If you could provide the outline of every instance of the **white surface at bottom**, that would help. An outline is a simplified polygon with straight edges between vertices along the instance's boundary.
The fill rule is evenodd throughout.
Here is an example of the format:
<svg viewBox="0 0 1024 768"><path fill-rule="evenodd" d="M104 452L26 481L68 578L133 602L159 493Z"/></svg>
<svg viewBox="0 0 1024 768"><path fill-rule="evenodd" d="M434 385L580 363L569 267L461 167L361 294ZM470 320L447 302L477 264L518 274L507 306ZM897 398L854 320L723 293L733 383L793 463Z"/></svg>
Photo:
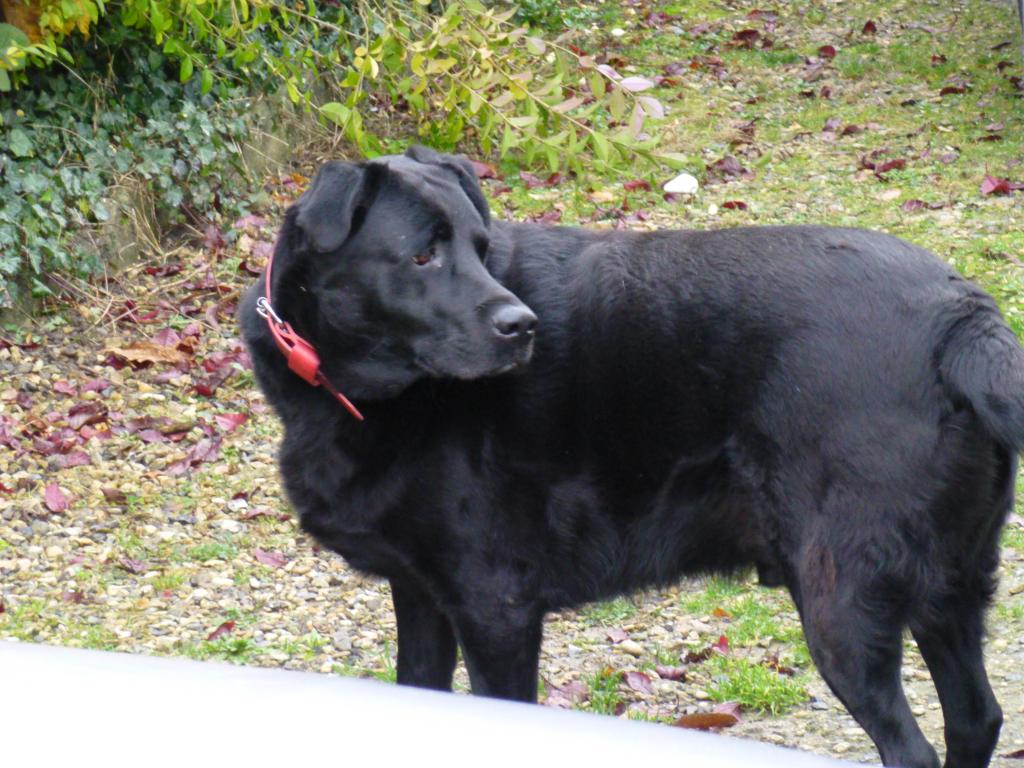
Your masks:
<svg viewBox="0 0 1024 768"><path fill-rule="evenodd" d="M723 736L542 707L412 689L376 682L288 671L5 642L0 642L0 764L7 768L63 766L305 766L525 766L578 766L728 768L763 766L770 768L822 768L842 763L806 753Z"/></svg>

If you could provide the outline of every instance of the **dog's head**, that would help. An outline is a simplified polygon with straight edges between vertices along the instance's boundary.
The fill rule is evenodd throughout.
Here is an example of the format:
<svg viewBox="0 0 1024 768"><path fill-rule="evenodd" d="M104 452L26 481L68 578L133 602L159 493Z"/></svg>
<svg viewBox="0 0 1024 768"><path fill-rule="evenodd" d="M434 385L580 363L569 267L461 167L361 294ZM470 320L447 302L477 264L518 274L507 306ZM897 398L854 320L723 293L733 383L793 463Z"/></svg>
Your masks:
<svg viewBox="0 0 1024 768"><path fill-rule="evenodd" d="M490 214L470 162L417 146L401 156L388 156L364 163L330 162L321 168L310 188L288 212L275 254L273 296L278 310L318 347L325 373L337 375L339 383L356 397L389 397L421 377L476 378L499 374L524 365L530 359L536 317L526 305L493 278L483 263L489 247Z"/></svg>

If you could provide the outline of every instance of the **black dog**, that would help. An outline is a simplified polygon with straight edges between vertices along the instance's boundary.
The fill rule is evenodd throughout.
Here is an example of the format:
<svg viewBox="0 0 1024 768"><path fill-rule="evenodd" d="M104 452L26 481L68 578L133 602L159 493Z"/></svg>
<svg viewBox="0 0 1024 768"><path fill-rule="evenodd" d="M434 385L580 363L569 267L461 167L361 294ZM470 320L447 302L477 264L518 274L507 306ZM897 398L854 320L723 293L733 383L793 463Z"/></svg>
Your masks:
<svg viewBox="0 0 1024 768"><path fill-rule="evenodd" d="M946 719L947 767L985 766L1003 720L982 666L983 613L993 591L1000 529L1012 505L1017 449L1024 445L1024 353L990 297L926 251L886 235L857 230L813 227L744 228L705 232L602 232L494 222L467 161L420 148L361 164L329 163L285 219L273 259L272 309L320 352L322 378L352 397L366 418L358 423L331 395L291 372L256 304L266 290L261 279L239 308L259 383L285 424L279 467L304 529L357 568L390 579L398 625L398 682L449 689L459 644L476 694L534 701L544 613L697 573L757 566L763 581L786 585L797 602L814 662L833 690L872 737L887 765L937 766L938 759L916 724L900 686L901 634L909 626L934 677Z"/></svg>

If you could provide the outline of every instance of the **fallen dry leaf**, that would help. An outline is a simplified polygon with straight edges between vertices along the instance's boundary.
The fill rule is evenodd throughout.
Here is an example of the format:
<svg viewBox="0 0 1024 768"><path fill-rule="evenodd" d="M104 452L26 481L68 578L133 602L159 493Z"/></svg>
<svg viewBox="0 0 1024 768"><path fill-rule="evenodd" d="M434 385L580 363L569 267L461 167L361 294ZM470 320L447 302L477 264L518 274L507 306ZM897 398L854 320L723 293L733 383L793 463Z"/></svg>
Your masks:
<svg viewBox="0 0 1024 768"><path fill-rule="evenodd" d="M739 722L739 718L732 714L725 712L705 712L701 713L695 713L683 716L673 724L678 727L690 729L706 730L730 727Z"/></svg>
<svg viewBox="0 0 1024 768"><path fill-rule="evenodd" d="M44 498L45 504L48 510L55 513L62 512L68 509L69 503L68 497L56 482L51 482L46 487L44 493Z"/></svg>
<svg viewBox="0 0 1024 768"><path fill-rule="evenodd" d="M188 358L178 349L150 341L137 341L125 346L108 346L105 351L117 358L133 366L157 363L163 363L173 365L184 364Z"/></svg>
<svg viewBox="0 0 1024 768"><path fill-rule="evenodd" d="M624 676L624 680L630 689L640 693L649 694L653 693L653 688L651 683L651 679L647 674L637 671L627 671Z"/></svg>
<svg viewBox="0 0 1024 768"><path fill-rule="evenodd" d="M662 679L674 681L686 681L686 670L684 667L659 665L655 667L656 674Z"/></svg>
<svg viewBox="0 0 1024 768"><path fill-rule="evenodd" d="M223 636L233 631L236 625L235 621L228 620L223 622L206 637L206 641L214 641Z"/></svg>
<svg viewBox="0 0 1024 768"><path fill-rule="evenodd" d="M279 568L284 566L287 561L283 554L275 552L267 552L261 549L257 548L253 550L253 557L260 563L273 568Z"/></svg>

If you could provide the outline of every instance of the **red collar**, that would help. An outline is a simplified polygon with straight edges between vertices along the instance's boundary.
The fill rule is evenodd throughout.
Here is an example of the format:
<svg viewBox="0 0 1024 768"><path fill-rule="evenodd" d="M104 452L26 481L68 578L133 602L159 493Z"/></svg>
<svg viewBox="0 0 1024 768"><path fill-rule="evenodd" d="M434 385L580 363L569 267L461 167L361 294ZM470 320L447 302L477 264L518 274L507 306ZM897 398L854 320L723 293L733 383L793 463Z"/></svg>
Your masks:
<svg viewBox="0 0 1024 768"><path fill-rule="evenodd" d="M340 392L334 387L320 370L320 362L318 354L312 344L295 333L291 326L277 315L271 304L271 278L273 255L268 258L265 274L265 297L258 298L256 312L265 319L277 346L286 359L289 368L313 387L321 385L343 405L353 417L360 421L364 418L357 408Z"/></svg>

